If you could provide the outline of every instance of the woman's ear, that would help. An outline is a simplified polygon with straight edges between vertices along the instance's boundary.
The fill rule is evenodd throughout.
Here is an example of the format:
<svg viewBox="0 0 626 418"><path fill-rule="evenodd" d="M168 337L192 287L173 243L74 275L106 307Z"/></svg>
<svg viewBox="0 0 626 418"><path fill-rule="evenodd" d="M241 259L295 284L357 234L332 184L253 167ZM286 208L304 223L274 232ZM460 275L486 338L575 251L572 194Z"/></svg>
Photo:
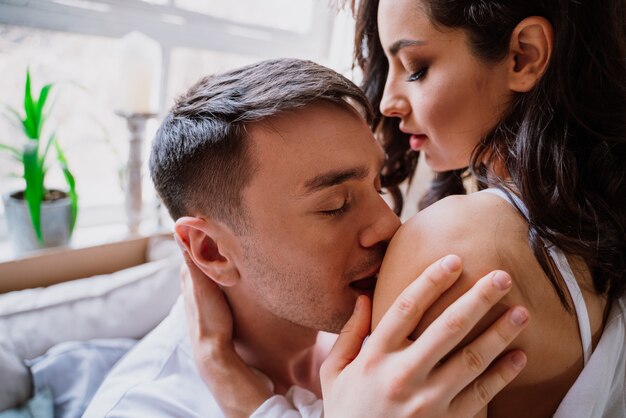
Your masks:
<svg viewBox="0 0 626 418"><path fill-rule="evenodd" d="M180 217L175 224L175 233L178 239L188 253L191 259L204 273L221 286L228 287L235 285L240 278L239 271L232 256L232 232L222 224L206 219L195 217Z"/></svg>
<svg viewBox="0 0 626 418"><path fill-rule="evenodd" d="M528 92L537 84L547 69L551 56L554 42L553 37L553 28L550 22L545 18L536 16L532 16L524 19L516 26L511 35L509 57L510 55L511 63L509 77L509 88L514 91L519 92Z"/></svg>

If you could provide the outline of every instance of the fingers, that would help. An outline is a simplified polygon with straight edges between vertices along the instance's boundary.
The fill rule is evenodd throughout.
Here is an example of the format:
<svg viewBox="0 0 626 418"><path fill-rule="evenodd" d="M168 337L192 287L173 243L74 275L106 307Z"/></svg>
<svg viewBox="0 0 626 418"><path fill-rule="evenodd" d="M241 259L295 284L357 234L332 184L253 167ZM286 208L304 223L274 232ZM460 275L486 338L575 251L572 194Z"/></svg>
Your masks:
<svg viewBox="0 0 626 418"><path fill-rule="evenodd" d="M524 307L514 307L504 314L482 334L447 361L440 369L438 378L448 382L453 381L458 383L457 390L459 391L476 379L487 367L491 362L505 350L528 324L529 320L529 313Z"/></svg>
<svg viewBox="0 0 626 418"><path fill-rule="evenodd" d="M432 264L400 294L383 317L368 341L368 347L378 350L387 351L393 350L402 344L417 326L424 313L460 276L462 269L461 259L455 255L448 255Z"/></svg>
<svg viewBox="0 0 626 418"><path fill-rule="evenodd" d="M331 383L344 368L354 360L360 351L362 345L369 332L370 327L371 307L371 302L368 297L362 295L358 297L353 314L341 331L330 353L322 365L320 372L320 377L323 383Z"/></svg>
<svg viewBox="0 0 626 418"><path fill-rule="evenodd" d="M473 384L464 389L451 403L451 410L454 411L453 416L461 415L468 412L476 413L486 406L493 398L499 392L514 379L518 376L525 366L527 359L524 353L520 349L512 352L508 353L492 365L485 373L475 380Z"/></svg>
<svg viewBox="0 0 626 418"><path fill-rule="evenodd" d="M185 263L181 266L182 291L185 302L185 308L187 317L188 327L191 333L197 340L212 339L218 343L231 344L232 334L232 314L227 301L220 287L195 264L186 249L174 235L179 244Z"/></svg>
<svg viewBox="0 0 626 418"><path fill-rule="evenodd" d="M194 279L189 267L194 264L191 262L187 253L183 252L185 263L181 265L181 290L185 303L184 303L187 320L188 329L194 339L199 339L204 338L206 327L207 315L202 312L202 302L203 297L201 294L203 291L200 281Z"/></svg>
<svg viewBox="0 0 626 418"><path fill-rule="evenodd" d="M174 237L181 250L183 257L184 263L181 267L181 273L182 289L186 300L193 303L189 305L195 306L196 310L200 311L200 307L207 303L213 303L217 300L222 304L223 295L218 285L212 280L204 274L192 260L186 248L175 234ZM202 320L202 314L197 316Z"/></svg>
<svg viewBox="0 0 626 418"><path fill-rule="evenodd" d="M494 271L483 277L469 290L446 309L424 332L412 345L411 349L416 357L420 362L435 365L459 344L462 340L485 315L510 289L512 284L510 276L502 271Z"/></svg>
<svg viewBox="0 0 626 418"><path fill-rule="evenodd" d="M198 325L198 319L199 313L195 295L194 294L195 290L192 282L189 268L192 263L188 255L186 248L182 243L176 234L173 235L174 239L181 251L184 262L181 266L180 270L181 284L181 292L185 302L184 304L186 317L187 327L190 334L194 339L198 338L199 331L202 327Z"/></svg>

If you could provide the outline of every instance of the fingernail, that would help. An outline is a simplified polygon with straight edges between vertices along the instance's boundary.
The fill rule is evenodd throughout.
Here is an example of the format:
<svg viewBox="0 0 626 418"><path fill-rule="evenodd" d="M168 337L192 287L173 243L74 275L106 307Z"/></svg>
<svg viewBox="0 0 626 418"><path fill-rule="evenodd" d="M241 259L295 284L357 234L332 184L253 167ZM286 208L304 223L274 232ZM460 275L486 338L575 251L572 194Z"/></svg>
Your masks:
<svg viewBox="0 0 626 418"><path fill-rule="evenodd" d="M518 307L515 307L510 316L510 319L513 324L517 326L521 326L525 324L527 322L528 318L528 314L526 310L522 308Z"/></svg>
<svg viewBox="0 0 626 418"><path fill-rule="evenodd" d="M457 271L458 271L461 266L461 262L459 257L454 255L449 255L445 257L444 257L441 262L442 267L449 273L453 273Z"/></svg>
<svg viewBox="0 0 626 418"><path fill-rule="evenodd" d="M511 283L512 285L511 279L509 275L503 272L498 271L494 273L492 277L492 281L497 288L501 290L505 290L511 287Z"/></svg>
<svg viewBox="0 0 626 418"><path fill-rule="evenodd" d="M187 252L187 250L183 243L181 241L176 233L174 233L173 236L176 243L179 247L183 254Z"/></svg>
<svg viewBox="0 0 626 418"><path fill-rule="evenodd" d="M526 364L527 360L526 356L523 353L519 352L515 352L511 357L511 361L514 367L518 369L522 369Z"/></svg>

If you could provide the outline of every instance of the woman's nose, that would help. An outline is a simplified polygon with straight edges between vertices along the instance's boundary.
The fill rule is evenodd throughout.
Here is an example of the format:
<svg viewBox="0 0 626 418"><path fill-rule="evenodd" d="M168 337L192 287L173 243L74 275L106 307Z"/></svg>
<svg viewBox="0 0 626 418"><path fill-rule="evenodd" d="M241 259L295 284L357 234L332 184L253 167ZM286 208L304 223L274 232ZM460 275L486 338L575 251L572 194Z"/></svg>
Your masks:
<svg viewBox="0 0 626 418"><path fill-rule="evenodd" d="M380 105L380 110L383 115L387 117L397 117L401 118L407 115L410 111L410 104L402 90L397 84L398 84L392 77L388 77L384 90Z"/></svg>

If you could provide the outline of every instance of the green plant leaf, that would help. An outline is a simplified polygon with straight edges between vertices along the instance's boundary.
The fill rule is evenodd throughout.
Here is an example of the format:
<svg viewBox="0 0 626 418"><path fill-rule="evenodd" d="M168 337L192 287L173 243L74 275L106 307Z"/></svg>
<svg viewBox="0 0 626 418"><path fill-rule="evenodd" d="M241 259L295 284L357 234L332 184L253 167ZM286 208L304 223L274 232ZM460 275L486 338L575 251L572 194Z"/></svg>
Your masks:
<svg viewBox="0 0 626 418"><path fill-rule="evenodd" d="M37 131L37 135L39 138L44 125L45 117L44 112L44 107L50 90L53 86L53 84L47 84L41 89L36 108L36 115L38 120Z"/></svg>
<svg viewBox="0 0 626 418"><path fill-rule="evenodd" d="M39 242L43 244L43 238L41 226L41 203L44 197L43 178L44 174L39 159L38 143L34 142L30 142L25 147L23 154L24 174L24 178L26 182L24 197L27 203L35 233Z"/></svg>
<svg viewBox="0 0 626 418"><path fill-rule="evenodd" d="M37 128L37 137L40 138L41 138L41 132L43 129L43 127L47 118L46 119L46 115L42 114L40 115L39 116L39 124Z"/></svg>
<svg viewBox="0 0 626 418"><path fill-rule="evenodd" d="M37 112L38 114L42 114L49 92L53 86L53 84L51 83L42 87L37 103Z"/></svg>
<svg viewBox="0 0 626 418"><path fill-rule="evenodd" d="M24 98L24 107L26 118L22 121L24 126L27 136L32 139L37 139L37 132L38 120L36 114L35 104L32 97L31 90L31 86L30 73L27 69L27 74Z"/></svg>
<svg viewBox="0 0 626 418"><path fill-rule="evenodd" d="M36 135L34 131L34 129L32 120L27 118L27 119L22 120L22 123L24 131L29 140L37 140Z"/></svg>
<svg viewBox="0 0 626 418"><path fill-rule="evenodd" d="M40 157L39 163L42 168L42 171L45 167L45 163L49 150L50 149L52 144L55 140L55 133L52 133L49 137L48 141L44 149L44 151ZM45 178L45 174L44 172L44 176Z"/></svg>
<svg viewBox="0 0 626 418"><path fill-rule="evenodd" d="M20 161L22 160L22 153L18 148L4 144L0 143L0 150L3 150L9 152L12 156L16 158Z"/></svg>
<svg viewBox="0 0 626 418"><path fill-rule="evenodd" d="M17 122L19 126L22 126L23 124L22 114L21 116L18 111L11 107L5 104L5 109L9 111L15 118L15 122Z"/></svg>
<svg viewBox="0 0 626 418"><path fill-rule="evenodd" d="M76 190L75 180L69 168L66 157L59 144L55 136L50 140L54 142L57 154L57 158L61 167L63 171L64 176L69 187L69 193L71 208L71 213L70 234L73 232L76 222L78 210L78 196Z"/></svg>

